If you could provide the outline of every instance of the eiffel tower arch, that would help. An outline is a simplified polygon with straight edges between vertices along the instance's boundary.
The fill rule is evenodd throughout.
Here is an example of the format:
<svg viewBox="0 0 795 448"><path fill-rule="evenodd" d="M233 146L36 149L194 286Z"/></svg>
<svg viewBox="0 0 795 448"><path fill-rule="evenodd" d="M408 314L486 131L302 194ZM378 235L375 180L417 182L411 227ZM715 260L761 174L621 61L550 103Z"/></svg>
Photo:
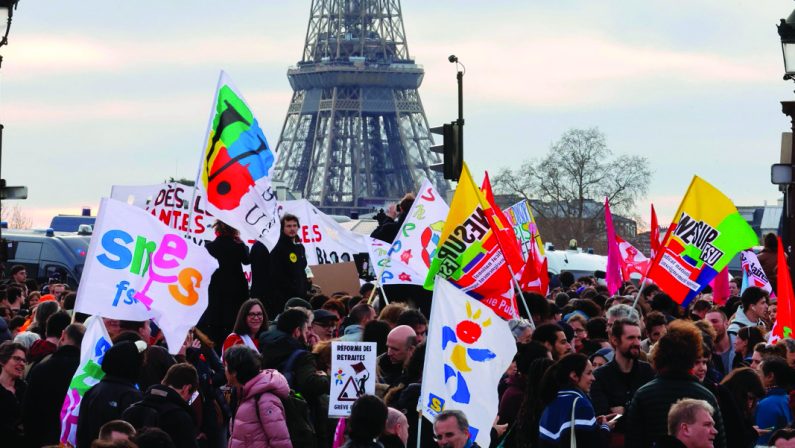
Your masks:
<svg viewBox="0 0 795 448"><path fill-rule="evenodd" d="M431 164L441 162L441 156L428 150L433 142L418 90L425 72L409 55L399 0L313 0L302 59L288 70L288 78L294 91L276 150L278 157L274 178L293 191L298 191L322 211L337 214L363 213L416 189L424 177L428 177L444 196L450 187L440 174L430 169Z"/></svg>

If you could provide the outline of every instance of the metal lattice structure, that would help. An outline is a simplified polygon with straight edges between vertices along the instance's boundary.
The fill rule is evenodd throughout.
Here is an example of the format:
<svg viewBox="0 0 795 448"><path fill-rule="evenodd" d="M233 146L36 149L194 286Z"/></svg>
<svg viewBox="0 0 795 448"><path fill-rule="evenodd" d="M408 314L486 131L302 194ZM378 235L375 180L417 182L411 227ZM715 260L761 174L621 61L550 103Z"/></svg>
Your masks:
<svg viewBox="0 0 795 448"><path fill-rule="evenodd" d="M430 164L441 162L441 156L428 150L432 140L418 91L425 71L410 58L399 0L312 0L302 60L288 71L288 77L294 92L276 149L278 156L275 178L291 190L298 191L325 213L344 214L368 211L417 188L424 176L430 179L444 196L450 187L440 173L430 170Z"/></svg>

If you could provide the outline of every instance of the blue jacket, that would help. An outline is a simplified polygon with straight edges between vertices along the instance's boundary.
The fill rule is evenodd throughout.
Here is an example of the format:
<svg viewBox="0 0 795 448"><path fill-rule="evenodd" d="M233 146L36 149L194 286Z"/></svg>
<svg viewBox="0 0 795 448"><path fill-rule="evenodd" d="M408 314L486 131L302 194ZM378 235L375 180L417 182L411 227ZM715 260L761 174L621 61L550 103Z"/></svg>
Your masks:
<svg viewBox="0 0 795 448"><path fill-rule="evenodd" d="M575 419L574 424L577 441L579 446L595 447L606 446L606 435L609 429L606 425L600 427L597 423L594 409L588 396L579 389L570 388L559 391L556 399L545 408L541 416L539 426L539 447L568 447L570 443L572 409L575 405Z"/></svg>
<svg viewBox="0 0 795 448"><path fill-rule="evenodd" d="M759 401L756 412L756 424L759 428L764 429L770 428L773 430L768 433L761 435L757 441L757 445L766 445L772 433L779 429L788 425L792 420L792 415L789 406L789 396L784 388L775 387L768 390L766 397Z"/></svg>

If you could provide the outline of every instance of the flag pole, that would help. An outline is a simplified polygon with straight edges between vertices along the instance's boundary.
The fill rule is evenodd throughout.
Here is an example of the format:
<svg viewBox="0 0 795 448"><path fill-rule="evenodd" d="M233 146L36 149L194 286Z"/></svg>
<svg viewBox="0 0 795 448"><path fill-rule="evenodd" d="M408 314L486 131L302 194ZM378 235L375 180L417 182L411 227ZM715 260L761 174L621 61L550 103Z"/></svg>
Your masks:
<svg viewBox="0 0 795 448"><path fill-rule="evenodd" d="M515 275L510 265L506 262L506 266L508 266L509 271L514 284L515 284L519 292L520 297L525 310L532 328L535 329L535 324L524 296L520 285L516 279Z"/></svg>
<svg viewBox="0 0 795 448"><path fill-rule="evenodd" d="M421 448L420 443L421 445L421 441L422 423L423 419L422 412L418 410L418 422L417 431L416 448ZM418 405L419 407L419 402Z"/></svg>

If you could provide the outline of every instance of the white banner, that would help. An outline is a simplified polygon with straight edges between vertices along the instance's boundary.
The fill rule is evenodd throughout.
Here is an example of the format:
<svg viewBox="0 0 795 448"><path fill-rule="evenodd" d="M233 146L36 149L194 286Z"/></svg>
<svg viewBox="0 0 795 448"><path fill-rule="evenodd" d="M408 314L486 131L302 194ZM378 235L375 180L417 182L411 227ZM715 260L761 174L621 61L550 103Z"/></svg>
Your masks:
<svg viewBox="0 0 795 448"><path fill-rule="evenodd" d="M90 316L85 323L86 328L81 345L80 363L72 378L63 403L60 416L61 430L60 441L62 445L76 446L76 434L80 405L83 395L92 387L101 381L104 376L104 372L101 367L104 355L112 345L111 340L100 316Z"/></svg>
<svg viewBox="0 0 795 448"><path fill-rule="evenodd" d="M182 232L187 230L193 237L194 242L201 245L206 240L213 240L215 236L211 226L215 219L207 210L206 201L199 193L196 197L195 206L190 205L195 189L179 183L168 183L159 185L139 186L113 186L111 193L112 198L140 207L171 227ZM353 254L368 253L366 237L345 229L331 217L321 212L306 200L279 201L278 212L280 217L287 213L297 216L301 225L298 236L305 247L308 265L353 261ZM245 240L250 246L254 240ZM188 221L193 222L192 226L188 227ZM193 217L189 218L192 207Z"/></svg>
<svg viewBox="0 0 795 448"><path fill-rule="evenodd" d="M369 254L373 270L378 280L381 285L404 284L409 284L420 285L424 284L425 275L420 275L415 272L409 267L402 263L402 261L390 258L389 254L390 244L378 239L367 237Z"/></svg>
<svg viewBox="0 0 795 448"><path fill-rule="evenodd" d="M271 173L276 160L275 154L270 148L262 130L245 100L226 73L222 71L218 82L202 151L195 185L201 196L206 198L207 204L206 210L240 232L241 238L261 241L271 251L278 241L281 231L276 209L277 204L275 191L271 187Z"/></svg>
<svg viewBox="0 0 795 448"><path fill-rule="evenodd" d="M184 239L181 234L166 226L140 209L112 199L103 199L97 217L75 306L75 311L116 319L139 321L153 319L163 331L170 353L176 354L182 345L188 330L197 323L207 306L210 277L219 264L206 250Z"/></svg>
<svg viewBox="0 0 795 448"><path fill-rule="evenodd" d="M436 276L427 342L421 394L418 409L432 424L437 414L444 410L462 410L469 420L471 439L484 448L490 445L490 430L498 411L499 400L497 390L500 379L510 364L516 352L516 346L507 322L498 316L493 310L440 277Z"/></svg>
<svg viewBox="0 0 795 448"><path fill-rule="evenodd" d="M332 346L331 371L332 376L330 386L329 404L328 415L336 417L349 417L351 412L351 407L358 397L365 394L375 394L376 374L376 363L377 351L375 342L355 342L333 341Z"/></svg>

